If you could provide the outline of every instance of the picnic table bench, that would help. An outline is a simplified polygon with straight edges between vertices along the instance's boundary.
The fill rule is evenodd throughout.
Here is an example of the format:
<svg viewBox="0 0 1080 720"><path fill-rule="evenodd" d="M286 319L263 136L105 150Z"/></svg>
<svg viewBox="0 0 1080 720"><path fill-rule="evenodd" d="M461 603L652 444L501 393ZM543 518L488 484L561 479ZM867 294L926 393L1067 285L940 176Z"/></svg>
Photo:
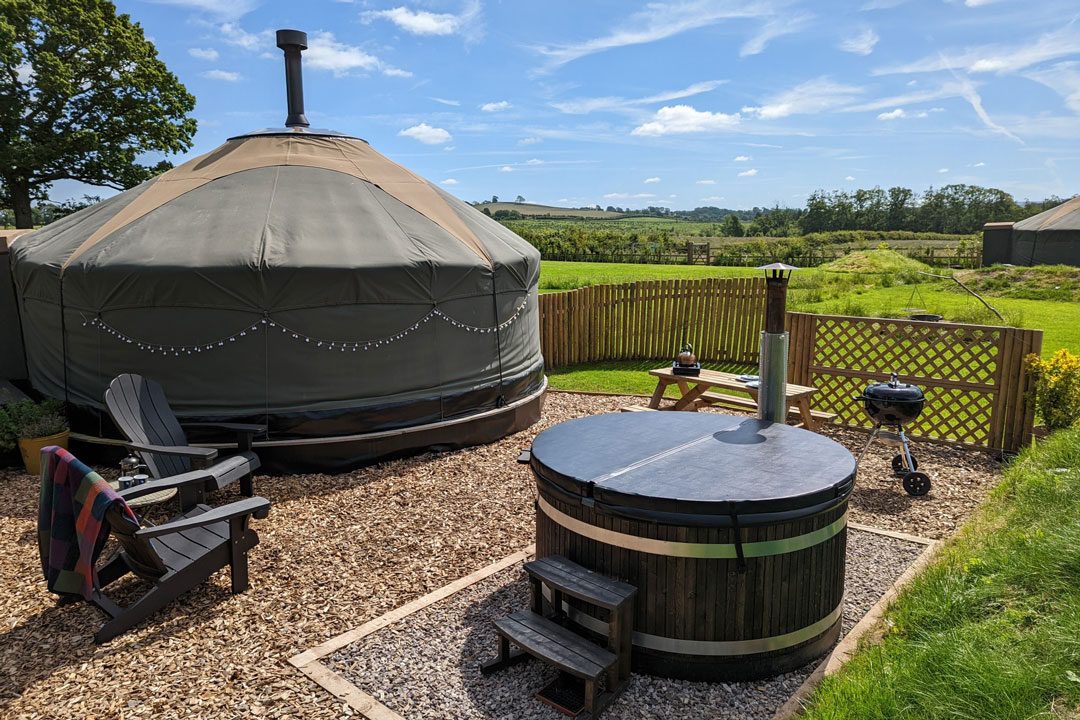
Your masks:
<svg viewBox="0 0 1080 720"><path fill-rule="evenodd" d="M670 366L649 371L659 381L647 408L654 410L662 409L696 411L701 407L718 404L757 411L758 388L748 387L747 383L737 380L737 374L703 369L697 376L674 375ZM801 421L799 425L811 431L818 431L821 422L830 422L836 419L837 414L811 409L810 400L817 392L816 388L788 383L786 387L787 413L796 415ZM677 385L681 394L672 408L661 408L660 404L669 385ZM715 389L737 391L751 396L747 398L711 391Z"/></svg>

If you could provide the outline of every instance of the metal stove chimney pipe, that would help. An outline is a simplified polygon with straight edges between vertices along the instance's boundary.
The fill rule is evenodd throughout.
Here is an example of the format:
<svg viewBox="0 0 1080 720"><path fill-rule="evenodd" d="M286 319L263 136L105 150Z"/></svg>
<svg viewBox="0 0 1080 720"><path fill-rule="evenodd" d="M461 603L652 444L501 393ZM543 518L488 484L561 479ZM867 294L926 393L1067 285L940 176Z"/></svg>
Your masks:
<svg viewBox="0 0 1080 720"><path fill-rule="evenodd" d="M787 413L786 398L789 334L785 330L787 285L792 271L798 268L781 263L775 263L757 268L766 272L766 306L764 330L761 334L759 367L760 385L758 395L758 419L784 423Z"/></svg>
<svg viewBox="0 0 1080 720"><path fill-rule="evenodd" d="M301 51L307 49L307 36L305 32L294 30L283 29L276 32L277 46L284 51L285 61L288 109L288 116L285 123L286 127L308 127L309 123L304 113L304 106L301 61Z"/></svg>

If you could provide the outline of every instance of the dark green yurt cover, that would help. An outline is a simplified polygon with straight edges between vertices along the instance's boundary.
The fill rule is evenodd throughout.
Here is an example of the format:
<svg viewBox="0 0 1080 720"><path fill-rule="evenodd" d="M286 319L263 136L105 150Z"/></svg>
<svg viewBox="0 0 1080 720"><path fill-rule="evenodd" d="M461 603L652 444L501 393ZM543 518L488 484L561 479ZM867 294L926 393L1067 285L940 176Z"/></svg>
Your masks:
<svg viewBox="0 0 1080 720"><path fill-rule="evenodd" d="M181 418L269 422L272 439L337 437L425 425L505 406L537 393L543 384L537 302L539 252L503 226L374 151L361 139L293 130L241 136L150 181L18 239L11 252L31 383L39 392L71 402L104 427L100 419L104 389L115 375L131 371L159 381ZM365 458L341 451L332 463L343 467Z"/></svg>
<svg viewBox="0 0 1080 720"><path fill-rule="evenodd" d="M1064 264L1080 267L1080 195L1062 204L1014 224L1012 230L1011 263L1024 266Z"/></svg>

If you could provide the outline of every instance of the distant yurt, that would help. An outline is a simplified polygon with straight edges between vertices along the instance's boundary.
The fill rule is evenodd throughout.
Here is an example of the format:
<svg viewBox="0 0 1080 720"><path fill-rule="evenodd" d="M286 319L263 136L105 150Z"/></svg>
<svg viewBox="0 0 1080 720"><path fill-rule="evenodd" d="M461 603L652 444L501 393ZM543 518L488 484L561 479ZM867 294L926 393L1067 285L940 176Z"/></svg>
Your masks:
<svg viewBox="0 0 1080 720"><path fill-rule="evenodd" d="M1025 266L1062 264L1080 266L1080 195L1062 204L1026 219L1015 223L991 223L984 228L983 264L1005 263Z"/></svg>
<svg viewBox="0 0 1080 720"><path fill-rule="evenodd" d="M270 471L342 470L391 455L492 441L537 421L546 384L540 347L537 298L540 254L516 234L372 149L365 141L335 132L307 129L299 91L299 49L290 74L290 126L242 135L139 186L20 238L10 252L31 384L43 394L66 400L76 410L72 429L89 439L112 434L102 396L112 377L130 371L159 381L181 420L261 422L271 429L255 448ZM304 34L284 30L287 60L292 46L305 47Z"/></svg>

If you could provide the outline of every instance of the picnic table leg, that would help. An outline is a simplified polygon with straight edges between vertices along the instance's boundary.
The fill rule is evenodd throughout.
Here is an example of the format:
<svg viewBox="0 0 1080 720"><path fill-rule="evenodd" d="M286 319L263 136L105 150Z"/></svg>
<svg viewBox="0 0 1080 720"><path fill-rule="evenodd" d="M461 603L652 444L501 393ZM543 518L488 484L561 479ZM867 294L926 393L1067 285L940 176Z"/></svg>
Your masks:
<svg viewBox="0 0 1080 720"><path fill-rule="evenodd" d="M816 420L813 416L811 411L809 398L802 398L797 401L797 405L804 428L813 432L818 432L818 425Z"/></svg>
<svg viewBox="0 0 1080 720"><path fill-rule="evenodd" d="M654 392L648 407L658 410L667 385L662 378L658 380L657 387Z"/></svg>
<svg viewBox="0 0 1080 720"><path fill-rule="evenodd" d="M697 405L697 401L709 387L707 384L701 383L697 384L691 389L687 382L680 380L678 384L682 393L682 397L678 399L673 409L678 411L685 410L696 412L698 410Z"/></svg>

